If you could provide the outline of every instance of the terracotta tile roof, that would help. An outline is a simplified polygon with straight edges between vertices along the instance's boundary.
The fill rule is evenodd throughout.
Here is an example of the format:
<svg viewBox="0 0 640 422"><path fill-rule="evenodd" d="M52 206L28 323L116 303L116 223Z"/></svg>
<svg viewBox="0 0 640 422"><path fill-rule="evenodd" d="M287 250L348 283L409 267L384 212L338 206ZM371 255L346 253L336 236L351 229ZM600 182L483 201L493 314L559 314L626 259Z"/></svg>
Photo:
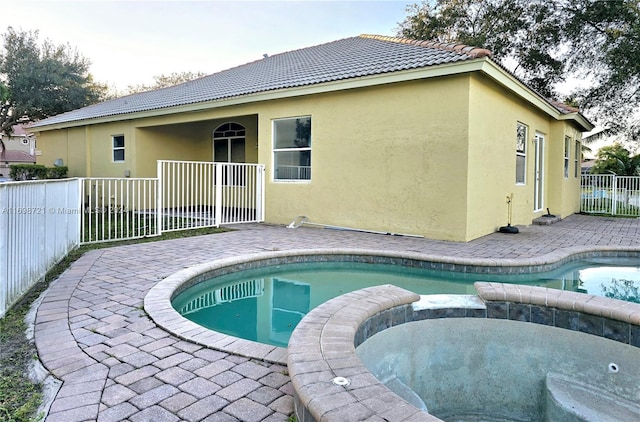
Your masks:
<svg viewBox="0 0 640 422"><path fill-rule="evenodd" d="M14 126L13 127L12 136L29 136L33 134L29 132L25 129L26 125L22 124L18 124Z"/></svg>
<svg viewBox="0 0 640 422"><path fill-rule="evenodd" d="M492 55L488 50L462 45L439 43L373 35L361 35L306 48L269 56L262 59L172 87L130 95L55 116L35 123L30 127L35 127L138 112L218 100L250 94L317 84L328 82L457 62Z"/></svg>
<svg viewBox="0 0 640 422"><path fill-rule="evenodd" d="M574 113L578 113L580 110L577 108L552 99L547 99L547 101L559 111L564 114Z"/></svg>
<svg viewBox="0 0 640 422"><path fill-rule="evenodd" d="M28 153L23 151L9 150L5 150L4 152L0 152L0 162L25 163L36 163L36 158Z"/></svg>
<svg viewBox="0 0 640 422"><path fill-rule="evenodd" d="M424 47L433 48L450 51L460 52L468 55L473 58L484 57L492 57L492 52L486 49L470 46L463 44L449 43L445 43L433 41L416 40L412 39L375 35L362 34L361 37L369 38L384 41L415 45Z"/></svg>

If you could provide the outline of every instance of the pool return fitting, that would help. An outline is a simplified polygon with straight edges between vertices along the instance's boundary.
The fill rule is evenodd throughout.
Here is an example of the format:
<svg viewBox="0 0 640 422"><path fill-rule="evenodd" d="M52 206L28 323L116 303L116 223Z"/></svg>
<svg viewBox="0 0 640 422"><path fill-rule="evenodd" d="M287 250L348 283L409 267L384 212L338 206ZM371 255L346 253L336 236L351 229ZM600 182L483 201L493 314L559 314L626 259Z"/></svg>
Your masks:
<svg viewBox="0 0 640 422"><path fill-rule="evenodd" d="M344 377L339 376L332 379L332 383L339 386L346 386L350 385L350 380Z"/></svg>
<svg viewBox="0 0 640 422"><path fill-rule="evenodd" d="M376 234L396 236L412 237L419 238L424 238L424 236L420 235L399 233L387 232L364 229L354 228L339 226L316 223L309 222L308 217L304 216L298 216L288 225L285 227L292 229L298 228L304 224L307 225L321 227L327 229L350 231L362 232Z"/></svg>

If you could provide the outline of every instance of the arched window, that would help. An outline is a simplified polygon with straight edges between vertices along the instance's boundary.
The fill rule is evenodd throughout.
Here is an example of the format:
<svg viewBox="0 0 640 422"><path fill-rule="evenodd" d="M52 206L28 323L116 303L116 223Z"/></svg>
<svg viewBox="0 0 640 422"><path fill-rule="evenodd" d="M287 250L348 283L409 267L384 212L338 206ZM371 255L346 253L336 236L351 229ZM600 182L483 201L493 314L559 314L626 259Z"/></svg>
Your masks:
<svg viewBox="0 0 640 422"><path fill-rule="evenodd" d="M230 122L221 125L213 131L213 158L214 162L222 162L245 163L245 127L239 124Z"/></svg>

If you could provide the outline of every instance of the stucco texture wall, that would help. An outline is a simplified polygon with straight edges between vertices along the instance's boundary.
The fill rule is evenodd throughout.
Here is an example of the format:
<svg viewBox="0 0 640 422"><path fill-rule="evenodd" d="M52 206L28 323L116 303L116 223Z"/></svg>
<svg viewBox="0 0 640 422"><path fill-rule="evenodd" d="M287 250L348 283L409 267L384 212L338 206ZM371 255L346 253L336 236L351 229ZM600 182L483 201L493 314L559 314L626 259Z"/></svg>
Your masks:
<svg viewBox="0 0 640 422"><path fill-rule="evenodd" d="M565 217L579 210L579 176L574 178L574 151L570 151L571 161L569 178L564 179L564 135L569 134L574 140L581 135L566 121L557 121L482 75L475 75L471 78L470 101L470 111L469 184L468 240L494 231L508 223L509 215L507 196L512 198L511 225L530 225L533 219L542 215L548 207L551 213ZM536 133L544 137L542 177L542 209L534 212L535 163L534 140ZM516 127L519 122L527 126L526 158L525 184L516 184Z"/></svg>
<svg viewBox="0 0 640 422"><path fill-rule="evenodd" d="M77 177L86 175L87 155L86 157L87 147L85 141L85 128L74 128L72 129L65 129L46 132L46 136L42 135L37 137L37 148L42 154L36 156L36 163L50 167L52 167L57 159L62 159L64 163L69 169L68 175L71 177Z"/></svg>
<svg viewBox="0 0 640 422"><path fill-rule="evenodd" d="M423 235L435 238L461 240L465 239L467 138L468 126L467 118L468 76L457 76L376 87L269 103L261 110L259 122L259 162L267 163L266 218L268 222L284 224L301 215L307 216L310 222L377 231ZM273 119L312 115L311 182L273 182L271 134Z"/></svg>

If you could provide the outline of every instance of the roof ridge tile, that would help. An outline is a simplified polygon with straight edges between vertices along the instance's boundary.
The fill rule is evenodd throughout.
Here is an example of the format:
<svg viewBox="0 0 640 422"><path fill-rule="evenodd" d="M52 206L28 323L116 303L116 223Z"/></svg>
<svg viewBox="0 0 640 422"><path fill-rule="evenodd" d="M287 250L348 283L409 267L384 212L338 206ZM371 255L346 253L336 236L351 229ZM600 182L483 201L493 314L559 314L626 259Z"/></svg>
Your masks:
<svg viewBox="0 0 640 422"><path fill-rule="evenodd" d="M360 37L382 41L416 45L429 48L433 48L447 51L451 51L463 53L473 58L492 57L493 55L491 51L487 49L459 43L450 43L435 41L423 40L419 40L399 37L370 34L361 34Z"/></svg>
<svg viewBox="0 0 640 422"><path fill-rule="evenodd" d="M547 98L548 103L549 102L556 108L564 114L580 112L579 108L569 105L557 100L551 98Z"/></svg>

